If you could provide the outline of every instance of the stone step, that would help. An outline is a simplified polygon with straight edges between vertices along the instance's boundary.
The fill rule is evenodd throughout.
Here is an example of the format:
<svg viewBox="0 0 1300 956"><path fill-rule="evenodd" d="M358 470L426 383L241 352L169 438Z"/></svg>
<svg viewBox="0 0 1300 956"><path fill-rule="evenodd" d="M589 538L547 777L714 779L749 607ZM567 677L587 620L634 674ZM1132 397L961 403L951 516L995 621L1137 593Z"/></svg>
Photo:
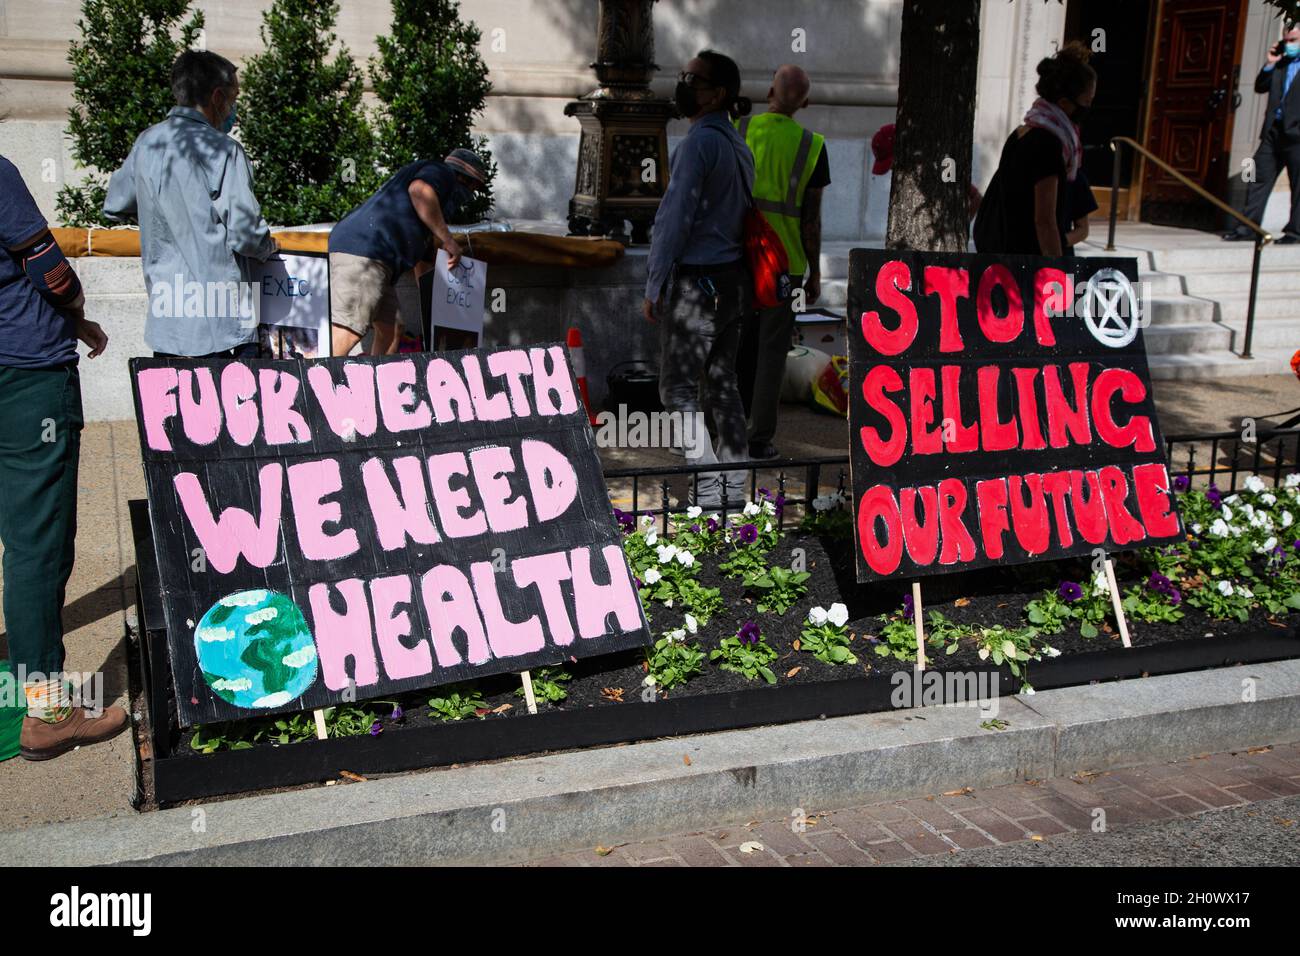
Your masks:
<svg viewBox="0 0 1300 956"><path fill-rule="evenodd" d="M1185 354L1152 354L1148 360L1152 379L1173 379L1201 380L1233 377L1290 374L1290 359L1294 350L1275 350L1255 349L1253 358L1248 360L1228 351L1204 352Z"/></svg>
<svg viewBox="0 0 1300 956"><path fill-rule="evenodd" d="M1216 297L1220 295L1236 293L1248 296L1251 282L1250 266L1243 270L1219 271L1198 271L1188 272L1184 279L1188 294ZM1261 268L1259 276L1259 293L1289 293L1300 296L1300 276L1293 268Z"/></svg>
<svg viewBox="0 0 1300 956"><path fill-rule="evenodd" d="M1148 356L1230 350L1233 345L1234 333L1232 329L1215 323L1199 323L1167 326L1152 326L1144 331L1144 341Z"/></svg>
<svg viewBox="0 0 1300 956"><path fill-rule="evenodd" d="M1218 245L1181 247L1155 249L1151 253L1153 267L1160 270L1184 274L1195 272L1243 271L1248 277L1253 261L1253 243L1230 243L1220 241ZM1261 270L1300 269L1300 245L1280 246L1271 245L1264 248L1261 258Z"/></svg>
<svg viewBox="0 0 1300 956"><path fill-rule="evenodd" d="M1272 292L1265 294L1259 294L1256 301L1255 312L1256 319L1279 320L1290 320L1296 322L1297 338L1300 338L1300 296L1293 292ZM1215 296L1217 303L1217 317L1222 321L1236 321L1245 322L1249 306L1249 292Z"/></svg>

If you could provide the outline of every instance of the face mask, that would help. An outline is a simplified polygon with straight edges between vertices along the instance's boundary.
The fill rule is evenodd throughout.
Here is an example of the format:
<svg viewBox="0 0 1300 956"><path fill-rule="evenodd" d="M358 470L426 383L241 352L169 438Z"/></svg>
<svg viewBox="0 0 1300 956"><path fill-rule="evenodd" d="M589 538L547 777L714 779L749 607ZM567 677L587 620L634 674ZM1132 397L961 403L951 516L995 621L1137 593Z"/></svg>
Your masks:
<svg viewBox="0 0 1300 956"><path fill-rule="evenodd" d="M1290 58L1296 58L1300 57L1300 43L1293 43L1289 42L1285 44L1283 49L1284 55Z"/></svg>
<svg viewBox="0 0 1300 956"><path fill-rule="evenodd" d="M224 121L221 128L224 133L229 134L232 130L235 124L237 116L237 104L232 104L230 112Z"/></svg>
<svg viewBox="0 0 1300 956"><path fill-rule="evenodd" d="M676 86L674 94L674 101L677 108L682 115L687 118L694 117L699 111L698 98L694 89L679 81Z"/></svg>

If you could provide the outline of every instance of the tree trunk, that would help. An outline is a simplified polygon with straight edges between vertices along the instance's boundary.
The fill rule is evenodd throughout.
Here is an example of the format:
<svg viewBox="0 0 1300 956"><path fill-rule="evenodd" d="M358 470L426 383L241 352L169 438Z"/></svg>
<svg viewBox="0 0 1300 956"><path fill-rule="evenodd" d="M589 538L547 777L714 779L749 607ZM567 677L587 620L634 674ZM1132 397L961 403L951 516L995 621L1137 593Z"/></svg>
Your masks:
<svg viewBox="0 0 1300 956"><path fill-rule="evenodd" d="M896 134L886 248L957 252L967 252L969 230L968 195L972 177L972 147L978 71L980 0L904 0L902 17Z"/></svg>

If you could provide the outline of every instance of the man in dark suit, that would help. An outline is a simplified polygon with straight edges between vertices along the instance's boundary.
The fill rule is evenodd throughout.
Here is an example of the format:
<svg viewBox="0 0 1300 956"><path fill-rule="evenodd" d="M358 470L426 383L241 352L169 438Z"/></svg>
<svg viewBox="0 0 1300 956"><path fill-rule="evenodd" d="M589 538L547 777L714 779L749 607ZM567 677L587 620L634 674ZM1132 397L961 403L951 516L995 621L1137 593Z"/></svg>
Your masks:
<svg viewBox="0 0 1300 956"><path fill-rule="evenodd" d="M1262 130L1260 145L1254 157L1254 180L1249 183L1244 213L1254 222L1261 223L1268 199L1283 168L1287 169L1292 199L1291 215L1279 244L1300 243L1300 90L1294 88L1300 75L1300 25L1293 21L1287 24L1284 36L1268 53L1267 61L1256 78L1255 91L1268 94L1268 105ZM1224 236L1228 240L1251 240L1254 234L1240 227Z"/></svg>

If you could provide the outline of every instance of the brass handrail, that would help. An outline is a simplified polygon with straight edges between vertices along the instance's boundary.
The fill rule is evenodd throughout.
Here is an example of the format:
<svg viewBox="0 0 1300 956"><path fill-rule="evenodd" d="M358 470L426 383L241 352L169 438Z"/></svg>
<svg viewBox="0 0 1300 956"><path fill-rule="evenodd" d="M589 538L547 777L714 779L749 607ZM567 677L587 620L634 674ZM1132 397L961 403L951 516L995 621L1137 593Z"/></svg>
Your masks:
<svg viewBox="0 0 1300 956"><path fill-rule="evenodd" d="M1273 241L1273 236L1259 225L1175 169L1132 138L1123 135L1110 138L1109 145L1114 155L1109 216L1109 230L1106 251L1115 251L1115 237L1117 221L1119 180L1121 176L1121 154L1116 144L1125 145L1140 153L1143 158L1152 162L1221 212L1225 213L1255 234L1252 274L1245 333L1241 358L1250 360L1262 247Z"/></svg>

